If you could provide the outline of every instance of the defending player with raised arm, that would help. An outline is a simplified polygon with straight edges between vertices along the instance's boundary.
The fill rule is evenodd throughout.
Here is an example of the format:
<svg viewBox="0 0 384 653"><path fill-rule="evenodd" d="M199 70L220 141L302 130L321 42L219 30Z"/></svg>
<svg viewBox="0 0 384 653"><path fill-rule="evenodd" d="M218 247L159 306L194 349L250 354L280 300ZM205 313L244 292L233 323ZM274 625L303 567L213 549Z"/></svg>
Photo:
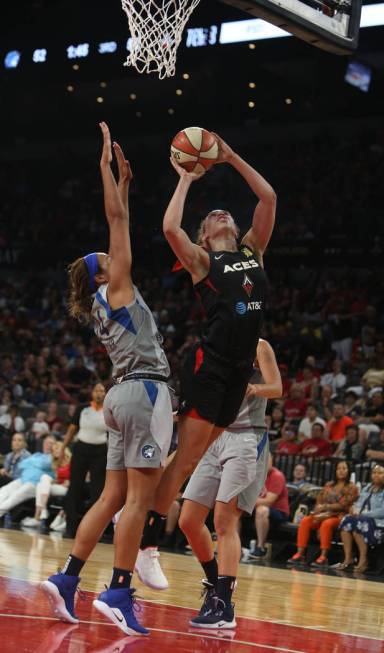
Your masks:
<svg viewBox="0 0 384 653"><path fill-rule="evenodd" d="M191 626L205 628L234 628L236 624L231 597L236 584L237 569L241 554L241 545L238 531L239 521L244 511L252 514L257 499L264 485L268 469L269 443L265 423L267 399L282 397L282 382L273 349L267 341L260 339L257 346L254 370L236 419L212 444L201 460L191 477L183 495L184 500L179 523L206 575L203 585L205 597L200 613L190 621ZM205 523L210 509L214 509L214 525L218 540L218 562L212 552L211 535Z"/></svg>
<svg viewBox="0 0 384 653"><path fill-rule="evenodd" d="M228 211L217 209L210 212L200 225L198 243L194 244L181 226L185 202L190 185L202 175L187 172L171 158L171 162L180 177L177 187L164 216L163 228L165 236L182 265L191 275L195 290L201 300L207 320L201 343L192 350L185 362L182 372L182 385L179 414L179 442L175 457L166 469L156 493L155 509L146 525L143 542L152 546L156 540L156 526L167 512L181 485L194 469L204 452L225 428L234 421L244 396L251 373L254 355L262 323L267 285L262 260L274 226L277 195L266 180L216 135L219 146L219 162L229 164L239 172L258 198L251 226L238 247L237 240L240 231Z"/></svg>
<svg viewBox="0 0 384 653"><path fill-rule="evenodd" d="M83 321L92 321L96 335L107 350L113 366L114 383L104 400L104 416L108 431L108 446L106 480L101 496L84 517L77 531L74 545L61 573L52 576L41 585L52 601L55 614L65 621L78 623L74 610L74 597L82 568L113 516L124 506L114 537L114 563L110 587L94 601L94 607L127 634L148 634L147 630L138 623L134 611L134 591L130 586L147 511L153 504L155 491L161 476L171 440L173 424L171 403L167 383L169 367L153 317L131 278L132 257L128 218L128 189L133 174L117 142L113 146L119 169L118 185L111 170L112 150L109 128L102 122L103 148L100 165L104 194L105 212L109 227L110 245L108 254L94 252L78 259L69 268L70 294L69 308L71 315Z"/></svg>

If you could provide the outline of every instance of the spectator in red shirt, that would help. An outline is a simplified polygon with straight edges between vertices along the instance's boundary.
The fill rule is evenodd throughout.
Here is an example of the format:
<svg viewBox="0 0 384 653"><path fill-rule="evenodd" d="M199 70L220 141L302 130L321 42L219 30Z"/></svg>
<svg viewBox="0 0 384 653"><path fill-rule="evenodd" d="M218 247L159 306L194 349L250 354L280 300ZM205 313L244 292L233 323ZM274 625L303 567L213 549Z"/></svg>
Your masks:
<svg viewBox="0 0 384 653"><path fill-rule="evenodd" d="M255 558L263 558L266 554L265 544L270 526L270 521L277 523L281 523L287 521L289 517L289 510L288 493L285 476L282 472L273 466L272 456L270 454L267 477L265 483L265 487L256 502L255 511L255 519L257 538L257 546L250 553L250 557Z"/></svg>
<svg viewBox="0 0 384 653"><path fill-rule="evenodd" d="M311 432L311 437L303 442L300 447L299 451L303 456L314 457L328 457L332 455L332 446L328 440L327 433L323 425L319 423L314 423Z"/></svg>
<svg viewBox="0 0 384 653"><path fill-rule="evenodd" d="M310 364L306 364L301 371L297 374L296 379L297 384L303 388L306 398L312 399L315 397L319 384L319 379L315 375L314 370Z"/></svg>
<svg viewBox="0 0 384 653"><path fill-rule="evenodd" d="M346 435L346 430L347 426L353 424L353 420L349 417L345 416L345 411L344 407L342 403L335 403L333 410L333 417L329 421L327 425L328 430L329 434L329 440L332 442L337 442L344 439Z"/></svg>
<svg viewBox="0 0 384 653"><path fill-rule="evenodd" d="M285 424L283 428L281 434L281 438L276 448L276 453L283 454L297 454L300 450L300 445L296 442L297 436L297 428L289 424Z"/></svg>
<svg viewBox="0 0 384 653"><path fill-rule="evenodd" d="M307 405L307 401L304 395L304 390L297 384L293 384L290 390L289 397L285 402L284 406L285 416L288 421L294 420L299 421L304 417Z"/></svg>

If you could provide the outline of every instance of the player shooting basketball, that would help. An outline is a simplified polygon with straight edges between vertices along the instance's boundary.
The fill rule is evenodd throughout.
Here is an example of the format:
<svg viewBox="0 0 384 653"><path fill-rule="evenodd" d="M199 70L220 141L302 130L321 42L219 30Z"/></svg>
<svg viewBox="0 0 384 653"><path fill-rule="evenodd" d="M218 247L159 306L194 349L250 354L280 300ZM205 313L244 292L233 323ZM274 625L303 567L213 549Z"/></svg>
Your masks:
<svg viewBox="0 0 384 653"><path fill-rule="evenodd" d="M239 229L229 213L220 209L211 211L201 223L198 244L193 243L181 226L185 201L190 187L201 175L186 171L171 158L172 163L180 178L164 217L163 227L165 236L182 265L190 273L196 292L199 296L207 317L206 325L200 344L191 351L182 370L182 386L179 415L179 443L175 456L165 471L156 492L155 510L151 512L146 524L142 546L154 546L161 521L186 478L190 475L209 446L236 418L252 372L254 356L262 324L267 286L263 265L263 255L271 236L275 219L276 195L270 184L253 168L229 147L220 137L216 136L219 146L218 163L227 163L240 173L259 200L255 209L251 226L238 246L237 240Z"/></svg>

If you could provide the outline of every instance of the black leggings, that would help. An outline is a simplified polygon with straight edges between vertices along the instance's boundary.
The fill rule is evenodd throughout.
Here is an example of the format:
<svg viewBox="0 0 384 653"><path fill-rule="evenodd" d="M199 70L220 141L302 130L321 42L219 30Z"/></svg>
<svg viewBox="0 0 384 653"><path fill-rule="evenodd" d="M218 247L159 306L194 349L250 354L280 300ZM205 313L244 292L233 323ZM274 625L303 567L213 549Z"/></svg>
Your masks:
<svg viewBox="0 0 384 653"><path fill-rule="evenodd" d="M92 506L97 501L104 487L106 470L107 456L107 444L95 445L77 441L73 448L70 472L70 484L66 499L66 511L67 531L68 535L74 537L82 516L85 491L85 481L87 473L90 472L90 501Z"/></svg>

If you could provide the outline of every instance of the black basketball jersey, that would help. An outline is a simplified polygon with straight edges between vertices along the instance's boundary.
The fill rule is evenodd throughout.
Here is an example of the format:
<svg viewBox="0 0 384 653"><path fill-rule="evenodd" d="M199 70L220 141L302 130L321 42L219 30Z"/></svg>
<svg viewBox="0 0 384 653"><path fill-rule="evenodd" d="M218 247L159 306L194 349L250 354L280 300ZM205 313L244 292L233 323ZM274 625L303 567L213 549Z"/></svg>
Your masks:
<svg viewBox="0 0 384 653"><path fill-rule="evenodd" d="M220 251L208 252L210 259L210 269L207 276L195 285L195 290L201 300L207 319L202 339L205 348L214 355L218 355L231 365L251 364L254 359L264 314L267 284L266 276L253 251L248 247L243 245L236 252Z"/></svg>

